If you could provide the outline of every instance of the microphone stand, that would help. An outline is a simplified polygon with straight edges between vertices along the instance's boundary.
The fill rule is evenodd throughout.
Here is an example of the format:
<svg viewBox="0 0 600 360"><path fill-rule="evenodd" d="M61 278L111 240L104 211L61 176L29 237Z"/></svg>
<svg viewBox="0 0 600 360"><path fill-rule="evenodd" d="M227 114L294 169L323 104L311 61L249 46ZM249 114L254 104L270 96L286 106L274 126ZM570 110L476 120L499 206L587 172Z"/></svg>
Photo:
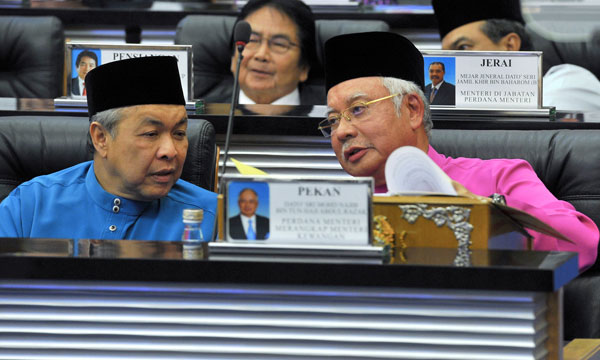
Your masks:
<svg viewBox="0 0 600 360"><path fill-rule="evenodd" d="M239 85L238 80L241 62L243 58L242 54L245 44L237 44L238 58L236 66L236 70L234 75L233 94L231 101L227 129L223 159L222 167L221 172L221 181L219 185L219 193L222 194L223 192L223 176L226 171L226 164L227 162L231 133L232 135L234 113L239 101Z"/></svg>
<svg viewBox="0 0 600 360"><path fill-rule="evenodd" d="M231 101L226 135L222 169L221 170L221 179L218 184L219 204L221 204L221 212L224 208L223 202L225 189L223 176L224 177L226 170L231 135L233 130L233 121L234 115L239 99L239 75L241 63L243 59L243 51L251 36L251 27L249 23L243 20L242 20L235 25L233 33L233 39L237 48L238 54L236 68L234 75L233 91ZM213 241L216 237L217 231L213 231ZM216 221L214 226L217 226L218 221Z"/></svg>

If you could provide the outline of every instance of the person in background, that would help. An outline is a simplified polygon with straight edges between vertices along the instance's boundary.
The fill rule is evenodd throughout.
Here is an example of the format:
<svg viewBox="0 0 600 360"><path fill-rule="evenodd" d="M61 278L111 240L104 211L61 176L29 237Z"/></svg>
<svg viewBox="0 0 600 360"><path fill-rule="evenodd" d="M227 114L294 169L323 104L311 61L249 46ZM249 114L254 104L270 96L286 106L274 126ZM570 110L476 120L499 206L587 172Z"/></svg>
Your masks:
<svg viewBox="0 0 600 360"><path fill-rule="evenodd" d="M431 105L455 105L455 86L445 81L444 77L445 73L445 66L443 62L432 62L429 66L429 77L432 82L425 87L425 95L429 100Z"/></svg>
<svg viewBox="0 0 600 360"><path fill-rule="evenodd" d="M244 20L251 24L252 31L250 39L243 52L244 57L241 63L239 78L240 89L239 104L309 105L324 103L324 92L320 94L302 90L301 84L307 80L309 72L316 60L315 23L311 9L300 0L250 0L242 9L237 21ZM231 70L234 74L237 64L237 49L232 56Z"/></svg>
<svg viewBox="0 0 600 360"><path fill-rule="evenodd" d="M534 51L530 36L525 29L519 0L500 0L491 4L485 1L469 0L450 1L444 0L433 0L432 4L437 21L443 50L515 51ZM600 110L600 82L593 73L584 68L571 64L562 64L550 68L543 77L543 106L554 106L560 110L591 111Z"/></svg>
<svg viewBox="0 0 600 360"><path fill-rule="evenodd" d="M499 202L503 197L508 205L526 212L549 224L574 242L569 243L531 230L535 250L554 250L579 252L579 268L584 269L592 265L596 259L599 234L597 226L585 215L576 211L570 203L556 199L537 176L530 164L520 159L502 159L484 160L473 158L450 158L438 153L429 143L429 134L433 125L431 120L428 99L424 96L423 58L418 49L407 39L397 34L381 32L336 36L325 43L325 70L328 108L328 118L322 121L319 127L326 137L331 137L331 144L338 160L345 171L354 176L369 176L374 178L377 193L387 193L385 166L388 156L396 149L403 146L413 146L426 153L453 181L453 185L459 194L475 198L491 196Z"/></svg>
<svg viewBox="0 0 600 360"><path fill-rule="evenodd" d="M88 72L93 69L97 67L98 63L97 55L93 52L88 50L84 50L77 55L76 61L76 65L78 76L71 78L71 91L72 95L82 96L86 96L87 94L85 86L85 78Z"/></svg>
<svg viewBox="0 0 600 360"><path fill-rule="evenodd" d="M0 204L0 237L18 237L157 240L179 240L183 231L182 212L186 208L204 209L203 234L205 239L212 239L217 203L216 194L179 179L187 154L188 142L186 130L188 121L176 58L167 56L137 58L113 62L97 67L86 75L88 111L90 116L89 139L94 151L93 160L47 175L37 177L18 186Z"/></svg>

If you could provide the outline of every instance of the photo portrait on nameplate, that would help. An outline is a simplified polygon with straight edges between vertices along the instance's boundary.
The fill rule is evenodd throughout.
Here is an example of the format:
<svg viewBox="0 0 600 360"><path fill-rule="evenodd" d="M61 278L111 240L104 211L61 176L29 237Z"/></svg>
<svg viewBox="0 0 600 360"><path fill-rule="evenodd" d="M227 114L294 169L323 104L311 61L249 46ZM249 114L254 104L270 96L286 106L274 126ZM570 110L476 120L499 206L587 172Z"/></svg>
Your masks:
<svg viewBox="0 0 600 360"><path fill-rule="evenodd" d="M74 97L80 97L84 100L86 96L85 77L89 71L102 64L101 51L95 48L78 48L72 50L71 65L70 94Z"/></svg>
<svg viewBox="0 0 600 360"><path fill-rule="evenodd" d="M455 57L424 57L425 85L425 95L429 100L431 105L455 105Z"/></svg>
<svg viewBox="0 0 600 360"><path fill-rule="evenodd" d="M228 223L229 237L234 240L265 240L269 238L269 206L270 202L269 197L269 187L267 182L244 182L231 182L229 188L228 207L230 215L236 214L227 218Z"/></svg>

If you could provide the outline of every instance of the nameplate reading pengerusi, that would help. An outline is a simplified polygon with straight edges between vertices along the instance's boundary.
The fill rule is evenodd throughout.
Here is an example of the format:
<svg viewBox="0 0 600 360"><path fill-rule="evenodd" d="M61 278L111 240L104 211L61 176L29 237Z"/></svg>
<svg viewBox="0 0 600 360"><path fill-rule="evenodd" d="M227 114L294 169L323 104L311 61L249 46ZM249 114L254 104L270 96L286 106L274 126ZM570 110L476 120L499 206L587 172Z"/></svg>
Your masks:
<svg viewBox="0 0 600 360"><path fill-rule="evenodd" d="M181 79L181 83L184 95L186 101L190 101L194 98L193 94L192 57L192 45L161 45L131 44L91 43L84 42L68 41L65 47L65 59L67 67L67 99L84 100L87 98L80 88L84 86L84 79L87 72L94 68L111 62L134 58L158 56L172 56L176 58Z"/></svg>

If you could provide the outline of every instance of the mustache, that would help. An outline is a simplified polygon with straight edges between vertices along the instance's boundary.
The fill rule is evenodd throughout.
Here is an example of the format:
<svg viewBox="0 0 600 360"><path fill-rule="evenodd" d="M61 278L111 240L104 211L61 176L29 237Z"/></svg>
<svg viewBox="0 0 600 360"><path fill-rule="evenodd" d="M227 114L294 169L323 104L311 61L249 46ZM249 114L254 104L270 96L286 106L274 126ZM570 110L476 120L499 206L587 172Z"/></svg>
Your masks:
<svg viewBox="0 0 600 360"><path fill-rule="evenodd" d="M344 155L348 149L354 146L358 147L369 148L374 148L373 144L369 142L363 142L350 140L346 140L342 145L341 153L343 157Z"/></svg>

